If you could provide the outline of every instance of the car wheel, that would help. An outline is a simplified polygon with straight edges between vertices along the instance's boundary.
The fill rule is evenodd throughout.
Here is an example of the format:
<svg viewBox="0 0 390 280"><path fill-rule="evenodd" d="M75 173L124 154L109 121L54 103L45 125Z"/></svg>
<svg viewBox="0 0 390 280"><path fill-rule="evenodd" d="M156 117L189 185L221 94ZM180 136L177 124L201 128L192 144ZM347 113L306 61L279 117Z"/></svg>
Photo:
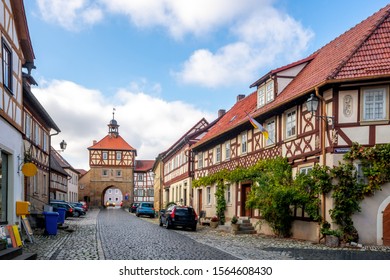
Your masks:
<svg viewBox="0 0 390 280"><path fill-rule="evenodd" d="M75 210L74 215L75 217L79 217L80 215L80 213L76 211Z"/></svg>
<svg viewBox="0 0 390 280"><path fill-rule="evenodd" d="M196 231L196 223L195 225L191 227L192 232L193 231Z"/></svg>
<svg viewBox="0 0 390 280"><path fill-rule="evenodd" d="M171 225L170 227L168 219L166 221L166 229L171 229Z"/></svg>
<svg viewBox="0 0 390 280"><path fill-rule="evenodd" d="M140 214L136 213L136 216L139 217L139 215Z"/></svg>
<svg viewBox="0 0 390 280"><path fill-rule="evenodd" d="M159 226L163 226L163 224L161 218L160 218L159 222Z"/></svg>

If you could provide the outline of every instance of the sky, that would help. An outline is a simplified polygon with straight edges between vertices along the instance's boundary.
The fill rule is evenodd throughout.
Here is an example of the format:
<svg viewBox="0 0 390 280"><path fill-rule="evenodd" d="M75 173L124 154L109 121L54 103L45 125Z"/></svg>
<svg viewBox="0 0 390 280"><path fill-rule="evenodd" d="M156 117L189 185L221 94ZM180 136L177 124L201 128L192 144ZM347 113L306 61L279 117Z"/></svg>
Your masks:
<svg viewBox="0 0 390 280"><path fill-rule="evenodd" d="M137 160L155 159L158 154L166 150L202 118L210 122L216 118L219 109L229 110L234 104L238 94L250 95L255 89L248 86L270 71L306 57L388 4L388 0L325 0L319 1L305 0L93 0L24 0L30 35L35 55L36 69L31 73L39 85L33 87L32 91L61 130L60 134L52 137L52 146L59 150L59 144L63 139L69 144L62 155L74 168L89 169L87 148L107 135L109 122L115 109L115 118L120 126L119 133L137 152Z"/></svg>

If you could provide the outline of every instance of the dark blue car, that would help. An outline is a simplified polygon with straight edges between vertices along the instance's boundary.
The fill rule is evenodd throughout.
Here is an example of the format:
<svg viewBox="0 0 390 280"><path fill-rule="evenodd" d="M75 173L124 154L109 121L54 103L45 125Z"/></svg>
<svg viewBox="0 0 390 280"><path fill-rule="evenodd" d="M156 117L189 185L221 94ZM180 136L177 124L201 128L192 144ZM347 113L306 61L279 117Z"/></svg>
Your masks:
<svg viewBox="0 0 390 280"><path fill-rule="evenodd" d="M139 217L139 216L144 215L148 216L152 218L155 218L155 211L153 203L149 202L141 202L137 208L136 211L136 216Z"/></svg>

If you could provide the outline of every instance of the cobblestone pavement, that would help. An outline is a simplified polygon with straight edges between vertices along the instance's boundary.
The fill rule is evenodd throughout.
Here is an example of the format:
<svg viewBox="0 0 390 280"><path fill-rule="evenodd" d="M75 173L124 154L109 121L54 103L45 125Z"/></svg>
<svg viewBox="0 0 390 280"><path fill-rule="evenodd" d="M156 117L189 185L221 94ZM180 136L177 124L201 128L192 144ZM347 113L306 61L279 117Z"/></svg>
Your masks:
<svg viewBox="0 0 390 280"><path fill-rule="evenodd" d="M304 259L309 260L319 260L357 259L368 260L375 259L390 260L390 247L380 246L364 246L360 249L342 248L329 248L324 245L290 239L283 239L261 235L234 235L226 231L229 228L222 226L214 230L207 226L199 226L196 232L178 229L170 230L158 226L158 219L138 218L126 211L120 209L104 210L100 211L96 209L88 212L86 216L79 218L70 218L65 221L66 229L59 229L57 236L46 236L42 234L35 234L35 243L25 243L24 250L28 252L37 252L39 260L51 260L55 259L66 260L74 259L79 260L118 259L159 259L163 260L176 259L216 259L273 260ZM117 219L127 219L123 226L114 225Z"/></svg>

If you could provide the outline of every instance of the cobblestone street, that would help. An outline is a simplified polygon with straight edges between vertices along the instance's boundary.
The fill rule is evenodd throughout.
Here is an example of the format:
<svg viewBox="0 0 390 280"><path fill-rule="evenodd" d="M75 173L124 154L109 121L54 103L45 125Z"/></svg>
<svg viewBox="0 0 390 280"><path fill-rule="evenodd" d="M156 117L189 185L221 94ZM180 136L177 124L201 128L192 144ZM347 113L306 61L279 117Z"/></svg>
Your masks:
<svg viewBox="0 0 390 280"><path fill-rule="evenodd" d="M25 243L24 252L37 252L39 260L91 260L116 259L121 260L132 259L143 260L151 259L155 260L190 259L211 259L218 260L227 259L232 260L236 259L251 260L288 260L294 259L317 260L360 259L364 260L375 259L390 260L390 248L381 246L362 247L362 249L332 248L310 242L276 238L260 235L234 235L223 230L223 227L212 229L208 226L199 226L196 232L178 229L170 230L158 226L158 219L138 218L125 210L117 209L106 209L101 211L96 209L88 212L86 216L79 218L70 218L65 221L66 229L59 229L57 236L47 236L35 233L35 243Z"/></svg>

